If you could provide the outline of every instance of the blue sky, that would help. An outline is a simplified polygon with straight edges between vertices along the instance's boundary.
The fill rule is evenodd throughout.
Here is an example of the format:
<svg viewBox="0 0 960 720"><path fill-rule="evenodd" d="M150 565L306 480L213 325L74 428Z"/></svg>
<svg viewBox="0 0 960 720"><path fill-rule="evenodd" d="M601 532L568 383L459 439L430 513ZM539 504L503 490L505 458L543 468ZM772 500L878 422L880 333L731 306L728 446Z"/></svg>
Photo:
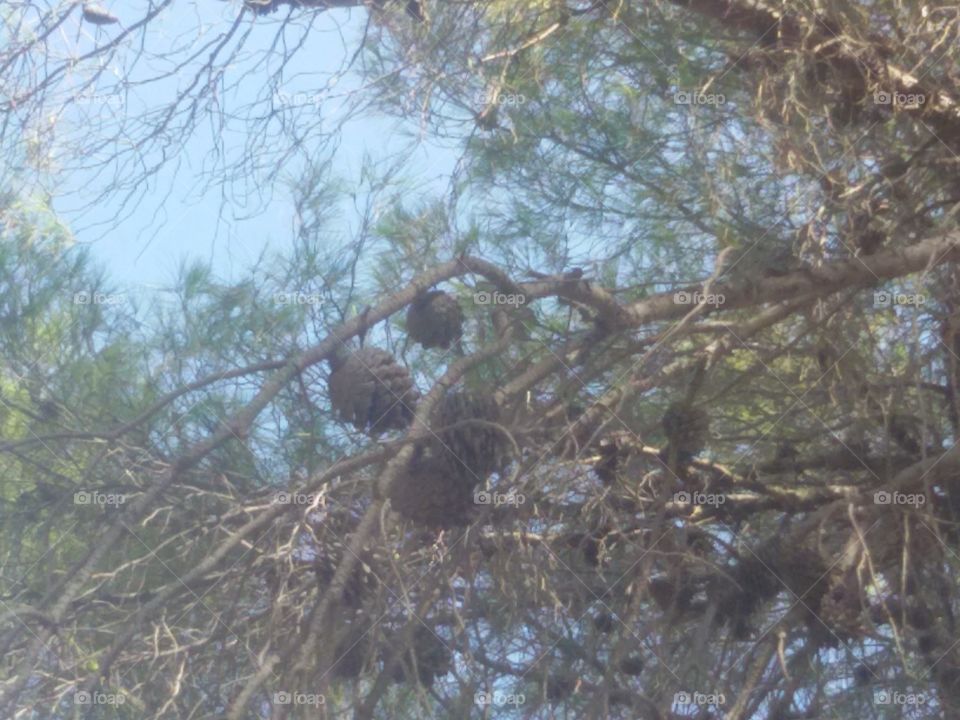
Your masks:
<svg viewBox="0 0 960 720"><path fill-rule="evenodd" d="M198 132L152 180L149 189L135 202L122 206L120 194L109 194L102 203L96 199L106 187L111 174L97 175L85 168L72 168L69 152L53 173L55 206L75 234L77 242L89 247L95 259L107 268L113 285L127 292L170 286L184 258L210 261L217 275L225 279L237 278L266 249L280 253L290 247L295 225L290 184L299 176L299 166L281 172L282 181L272 183L261 197L243 198L256 178L242 178L239 196L231 196L230 188L203 186L201 170L213 146L209 131ZM356 49L367 18L364 10L340 9L318 14L304 44L284 71L286 98L299 101L319 88L325 95L315 106L323 121L336 119L341 102L326 99L332 78ZM415 124L369 115L344 124L330 170L348 191L358 185L364 156L379 160L408 150L419 132ZM114 113L147 115L171 100L188 77L171 77L139 87L125 86L121 101L108 81L87 91L100 99L70 110L61 117L57 135L80 142L91 128L110 127ZM165 12L148 31L182 43L199 42L200 28L222 32L239 10L239 4L203 2L185 4L191 11ZM457 160L457 154L436 144L421 141L404 165L404 173L423 187L442 190ZM264 86L264 68L246 69L239 64L235 91L222 99L226 111L252 104ZM274 40L282 12L258 19L245 48L247 61L256 61ZM239 121L220 136L224 156L237 157L251 141ZM352 71L336 81L336 93L342 96L360 87L358 75ZM348 211L333 235L349 237L353 230ZM159 71L160 63L147 61L137 67L142 76ZM116 1L106 7L123 20L124 5ZM124 74L123 62L111 69L115 83ZM97 33L110 33L109 29L92 31L82 41L94 43ZM146 155L146 163L157 159ZM101 99L116 97L116 102Z"/></svg>

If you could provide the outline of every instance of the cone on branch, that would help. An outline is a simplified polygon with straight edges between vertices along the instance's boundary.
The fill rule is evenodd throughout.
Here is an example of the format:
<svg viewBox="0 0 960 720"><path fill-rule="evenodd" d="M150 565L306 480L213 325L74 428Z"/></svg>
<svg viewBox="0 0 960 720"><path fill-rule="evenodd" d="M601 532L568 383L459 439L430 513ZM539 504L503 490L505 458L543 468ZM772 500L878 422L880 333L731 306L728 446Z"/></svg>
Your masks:
<svg viewBox="0 0 960 720"><path fill-rule="evenodd" d="M500 419L500 408L492 398L479 396L462 389L448 393L439 403L431 425L436 428L434 437L418 445L408 466L393 482L388 492L392 508L403 517L425 527L441 529L466 525L472 521L476 509L474 489L493 472L502 468L509 456L509 442L502 431L485 423L497 423Z"/></svg>
<svg viewBox="0 0 960 720"><path fill-rule="evenodd" d="M426 18L422 4L422 3L417 0L409 0L406 4L406 11L409 16L418 22L425 22Z"/></svg>
<svg viewBox="0 0 960 720"><path fill-rule="evenodd" d="M114 24L119 22L119 18L113 15L107 10L101 6L94 3L84 3L82 10L83 19L92 24L100 26Z"/></svg>
<svg viewBox="0 0 960 720"><path fill-rule="evenodd" d="M422 526L433 529L445 529L469 524L475 509L473 491L475 484L474 478L451 469L449 464L435 453L436 446L420 446L415 451L414 458L405 470L394 480L388 491L392 509L404 518Z"/></svg>
<svg viewBox="0 0 960 720"><path fill-rule="evenodd" d="M359 610L363 600L371 594L380 583L375 569L376 557L372 551L365 549L358 559L342 590L339 598L344 607ZM326 590L332 580L338 566L347 552L341 540L337 539L323 545L313 566L320 587Z"/></svg>
<svg viewBox="0 0 960 720"><path fill-rule="evenodd" d="M827 588L827 574L831 566L818 552L802 545L783 544L776 544L778 559L775 569L777 574L794 596L815 612L819 607Z"/></svg>
<svg viewBox="0 0 960 720"><path fill-rule="evenodd" d="M393 669L392 678L395 683L418 683L428 688L432 687L436 679L447 674L451 670L452 657L451 653L445 644L431 629L420 624L414 631L410 648L406 648Z"/></svg>
<svg viewBox="0 0 960 720"><path fill-rule="evenodd" d="M557 673L549 675L545 681L545 693L547 700L554 702L559 702L568 698L576 691L578 684L578 679L576 675L569 671L558 671Z"/></svg>
<svg viewBox="0 0 960 720"><path fill-rule="evenodd" d="M606 612L602 612L594 616L592 620L594 628L600 633L605 634L612 632L616 627L616 623L612 615Z"/></svg>
<svg viewBox="0 0 960 720"><path fill-rule="evenodd" d="M649 595L664 614L675 618L683 615L692 608L695 592L695 586L687 579L683 579L679 577L662 576L649 579L647 588Z"/></svg>
<svg viewBox="0 0 960 720"><path fill-rule="evenodd" d="M406 326L409 337L425 348L439 347L445 349L461 337L464 318L462 309L458 301L448 293L438 290L432 290L421 295L409 306L406 317Z"/></svg>
<svg viewBox="0 0 960 720"><path fill-rule="evenodd" d="M673 403L667 409L661 421L662 427L667 439L667 443L660 457L674 473L678 473L679 469L689 464L692 459L703 450L707 442L709 431L709 418L703 410L683 403Z"/></svg>
<svg viewBox="0 0 960 720"><path fill-rule="evenodd" d="M600 442L598 450L598 458L594 464L593 468L595 473L602 482L609 485L615 481L618 468L621 463L622 448L622 444L619 437L603 438Z"/></svg>
<svg viewBox="0 0 960 720"><path fill-rule="evenodd" d="M621 660L619 668L622 673L629 676L638 676L642 674L645 664L641 657L637 655L632 655Z"/></svg>
<svg viewBox="0 0 960 720"><path fill-rule="evenodd" d="M379 348L367 347L359 350L346 357L338 356L331 360L332 371L328 382L331 405L342 419L352 424L358 429L374 435L393 429L402 429L408 426L413 417L419 394L408 371L403 367L387 352Z"/></svg>
<svg viewBox="0 0 960 720"><path fill-rule="evenodd" d="M738 640L747 640L752 634L751 618L763 605L773 599L783 587L774 570L772 554L764 553L759 557L751 553L742 559L725 575L716 577L708 590L708 597L716 598L717 610L715 618L718 623L728 625L734 638Z"/></svg>
<svg viewBox="0 0 960 720"><path fill-rule="evenodd" d="M862 636L866 632L863 618L865 609L861 597L861 589L856 572L847 571L843 573L835 573L829 582L829 587L824 595L820 606L819 619L829 630L835 639L848 640Z"/></svg>
<svg viewBox="0 0 960 720"><path fill-rule="evenodd" d="M501 417L500 408L492 397L479 395L463 390L450 392L440 401L434 424L441 448L438 452L453 473L467 476L475 482L482 481L492 473L501 469L509 457L510 443L503 431L490 424L499 424Z"/></svg>

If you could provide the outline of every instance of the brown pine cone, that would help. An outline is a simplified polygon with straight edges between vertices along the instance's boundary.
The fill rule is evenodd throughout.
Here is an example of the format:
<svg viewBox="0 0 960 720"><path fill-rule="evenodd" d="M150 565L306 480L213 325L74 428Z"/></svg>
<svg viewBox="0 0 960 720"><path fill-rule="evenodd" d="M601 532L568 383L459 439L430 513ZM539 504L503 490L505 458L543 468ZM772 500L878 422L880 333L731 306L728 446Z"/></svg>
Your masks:
<svg viewBox="0 0 960 720"><path fill-rule="evenodd" d="M449 464L434 454L432 449L422 446L415 451L414 459L406 470L393 481L388 492L392 509L403 517L424 527L442 529L461 526L469 524L475 509L473 491L475 484L472 478L451 471Z"/></svg>
<svg viewBox="0 0 960 720"><path fill-rule="evenodd" d="M438 347L445 349L462 335L463 315L462 308L455 298L443 291L433 290L421 295L409 306L406 317L406 326L409 337L426 348Z"/></svg>
<svg viewBox="0 0 960 720"><path fill-rule="evenodd" d="M391 429L402 429L408 426L414 415L419 394L408 371L397 363L389 353L379 348L369 347L361 349L345 358L338 358L332 362L333 368L329 378L329 394L333 409L345 420L361 430L375 435Z"/></svg>
<svg viewBox="0 0 960 720"><path fill-rule="evenodd" d="M447 394L440 403L433 425L437 433L436 441L440 446L436 451L437 456L443 460L454 474L466 476L475 483L485 480L488 475L502 468L508 456L510 445L509 440L501 430L479 422L468 422L475 420L484 423L500 423L500 411L498 405L492 398L463 391L455 391Z"/></svg>

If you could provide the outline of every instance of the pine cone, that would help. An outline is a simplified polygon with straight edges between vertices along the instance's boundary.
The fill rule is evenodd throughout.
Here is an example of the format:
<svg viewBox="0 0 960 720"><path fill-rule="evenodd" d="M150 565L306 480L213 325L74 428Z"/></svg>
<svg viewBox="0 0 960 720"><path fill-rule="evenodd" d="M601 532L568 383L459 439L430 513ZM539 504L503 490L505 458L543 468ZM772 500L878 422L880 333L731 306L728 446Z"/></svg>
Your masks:
<svg viewBox="0 0 960 720"><path fill-rule="evenodd" d="M650 579L648 585L648 593L660 609L666 614L673 615L681 615L691 608L694 592L692 584L682 581L676 577L661 576Z"/></svg>
<svg viewBox="0 0 960 720"><path fill-rule="evenodd" d="M788 544L779 544L779 559L776 566L777 573L791 592L813 611L816 612L827 589L827 580L826 576L829 566L816 551L803 546L792 546Z"/></svg>
<svg viewBox="0 0 960 720"><path fill-rule="evenodd" d="M572 672L559 670L557 674L551 675L546 678L546 697L549 701L558 702L566 699L575 692L577 685L577 678Z"/></svg>
<svg viewBox="0 0 960 720"><path fill-rule="evenodd" d="M462 334L463 312L457 300L446 292L433 290L421 295L409 306L406 318L407 331L410 337L425 348L441 347L445 349Z"/></svg>
<svg viewBox="0 0 960 720"><path fill-rule="evenodd" d="M392 429L404 429L412 420L419 395L407 370L398 364L388 352L374 347L367 347L359 350L345 359L332 360L333 369L329 378L329 395L334 410L345 420L353 424L357 429L376 434Z"/></svg>
<svg viewBox="0 0 960 720"><path fill-rule="evenodd" d="M747 640L751 634L750 617L767 602L777 595L782 586L773 569L772 558L767 556L761 558L751 555L741 559L729 573L730 577L722 576L716 578L708 592L708 597L715 597L717 604L716 621L729 625L734 637L739 640Z"/></svg>
<svg viewBox="0 0 960 720"><path fill-rule="evenodd" d="M664 453L666 462L673 468L674 463L678 466L686 465L705 447L709 431L709 419L706 413L698 408L694 408L682 403L674 403L669 406L662 419L662 426L668 442Z"/></svg>
<svg viewBox="0 0 960 720"><path fill-rule="evenodd" d="M392 675L394 682L417 682L426 687L431 688L436 678L444 676L450 671L452 656L445 644L432 630L420 624L414 631L412 641L412 652L416 667L416 676L412 673L411 650L406 650L395 666Z"/></svg>
<svg viewBox="0 0 960 720"><path fill-rule="evenodd" d="M379 582L375 568L375 554L369 550L364 550L361 554L343 588L340 599L344 607L358 609L366 597L375 590ZM333 577L336 570L346 551L341 540L334 540L324 545L313 565L317 575L317 579L322 588L326 589Z"/></svg>
<svg viewBox="0 0 960 720"><path fill-rule="evenodd" d="M502 431L488 425L467 422L474 419L488 423L500 423L500 408L490 396L479 396L463 391L455 391L447 394L440 403L434 423L441 447L436 454L446 462L452 473L465 476L473 483L480 482L493 472L500 469L507 458L510 445Z"/></svg>
<svg viewBox="0 0 960 720"><path fill-rule="evenodd" d="M85 3L82 12L83 19L92 24L100 26L114 24L119 22L119 18L111 14L104 8L98 5L91 3Z"/></svg>
<svg viewBox="0 0 960 720"><path fill-rule="evenodd" d="M859 583L855 572L848 572L836 575L831 579L828 590L824 596L821 605L819 618L838 638L845 640L861 636L864 631L863 618L864 608L861 600Z"/></svg>
<svg viewBox="0 0 960 720"><path fill-rule="evenodd" d="M593 467L595 473L603 483L610 485L616 480L617 472L622 464L626 452L623 446L622 440L618 435L600 440L598 450L598 458Z"/></svg>
<svg viewBox="0 0 960 720"><path fill-rule="evenodd" d="M923 424L921 419L905 413L893 413L889 419L888 428L891 439L904 450L911 455L919 455L922 449L923 437Z"/></svg>
<svg viewBox="0 0 960 720"><path fill-rule="evenodd" d="M602 612L593 617L593 623L594 627L599 633L606 634L610 633L615 629L616 625L614 618L610 613Z"/></svg>
<svg viewBox="0 0 960 720"><path fill-rule="evenodd" d="M406 470L394 480L388 492L392 509L403 517L425 527L442 529L466 525L470 522L475 507L473 495L474 479L451 471L449 464L433 453L433 448L421 447L416 449L414 459Z"/></svg>

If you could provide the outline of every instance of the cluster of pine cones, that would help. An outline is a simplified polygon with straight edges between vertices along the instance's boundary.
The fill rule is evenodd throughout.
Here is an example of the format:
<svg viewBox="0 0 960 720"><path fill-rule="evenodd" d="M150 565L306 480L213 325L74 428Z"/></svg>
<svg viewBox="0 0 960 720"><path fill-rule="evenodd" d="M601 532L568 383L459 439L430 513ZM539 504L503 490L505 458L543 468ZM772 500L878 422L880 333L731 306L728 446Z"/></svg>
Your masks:
<svg viewBox="0 0 960 720"><path fill-rule="evenodd" d="M834 567L815 550L802 546L789 546L773 540L754 555L742 558L727 576L716 577L708 589L708 595L717 599L717 622L728 625L736 639L745 640L753 635L752 618L759 609L782 591L789 590L789 600L801 613L811 635L819 644L836 647L840 639L855 637L863 632L863 619L866 609L861 603L860 591L855 575Z"/></svg>
<svg viewBox="0 0 960 720"><path fill-rule="evenodd" d="M492 398L479 396L465 391L451 391L442 399L430 424L435 430L432 437L415 448L413 460L393 484L389 494L394 510L416 523L430 527L444 528L468 523L474 509L473 490L506 462L509 443L500 427L500 409ZM367 346L347 356L337 356L330 362L329 395L334 412L358 429L375 436L387 431L405 429L413 419L420 396L409 372L385 350ZM457 299L442 291L434 290L422 294L409 306L406 322L409 337L426 348L447 348L462 335L463 313Z"/></svg>
<svg viewBox="0 0 960 720"><path fill-rule="evenodd" d="M375 435L391 430L405 429L413 418L420 396L408 371L397 362L390 353L376 347L366 347L348 355L340 354L332 358L329 385L330 402L336 413L359 430ZM462 334L463 313L456 299L442 291L430 291L417 298L410 306L407 317L407 326L410 337L427 348L434 347L446 348Z"/></svg>
<svg viewBox="0 0 960 720"><path fill-rule="evenodd" d="M499 407L493 399L462 391L452 391L439 402L432 427L436 429L432 438L415 448L413 461L391 486L389 495L393 509L414 522L428 527L445 528L469 524L475 510L474 491L491 473L500 469L507 459L508 442L501 430L494 426L500 419Z"/></svg>

